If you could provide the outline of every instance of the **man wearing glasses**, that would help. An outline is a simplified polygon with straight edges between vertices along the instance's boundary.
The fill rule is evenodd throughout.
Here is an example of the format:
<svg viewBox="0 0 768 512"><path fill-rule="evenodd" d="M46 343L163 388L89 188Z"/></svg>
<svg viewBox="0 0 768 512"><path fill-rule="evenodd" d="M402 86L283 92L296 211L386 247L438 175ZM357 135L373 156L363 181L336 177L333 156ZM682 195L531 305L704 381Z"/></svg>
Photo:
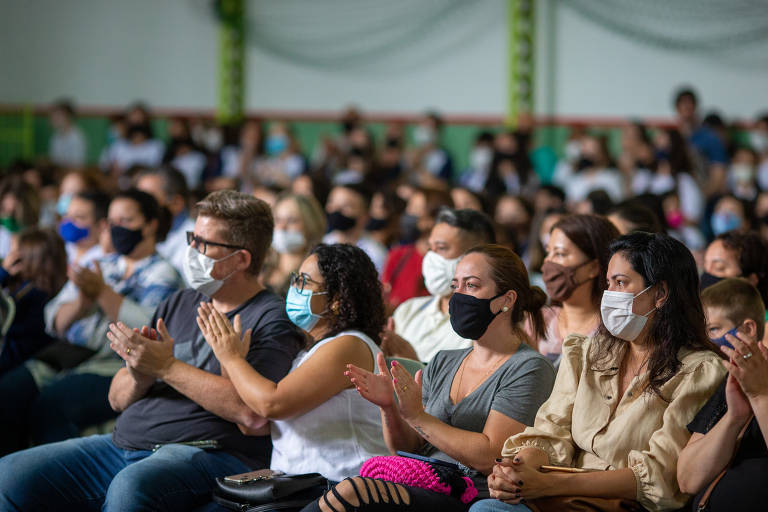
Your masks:
<svg viewBox="0 0 768 512"><path fill-rule="evenodd" d="M268 467L271 448L267 422L244 405L195 323L200 302L209 302L244 331L252 329L252 340L245 357L259 373L277 382L285 376L303 343L303 338L287 317L282 299L265 290L257 279L272 237L273 221L269 206L256 198L230 190L211 193L198 205L199 211L193 232L187 234L188 245L184 260L185 277L192 288L175 293L158 307L150 326L128 326L121 323L112 324L108 336L112 348L127 364L114 376L109 393L110 406L121 413L112 435L95 436L35 447L0 459L0 510L85 510L103 506L103 510L188 510L209 500L214 478Z"/></svg>

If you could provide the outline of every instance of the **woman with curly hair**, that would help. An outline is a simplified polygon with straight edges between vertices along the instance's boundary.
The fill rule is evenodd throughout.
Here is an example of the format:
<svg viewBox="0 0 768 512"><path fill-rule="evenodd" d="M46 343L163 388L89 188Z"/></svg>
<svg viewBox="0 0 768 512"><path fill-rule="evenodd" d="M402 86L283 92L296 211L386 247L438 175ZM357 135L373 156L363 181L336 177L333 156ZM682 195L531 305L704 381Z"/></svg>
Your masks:
<svg viewBox="0 0 768 512"><path fill-rule="evenodd" d="M348 363L372 371L379 349L379 334L384 326L385 312L377 271L370 259L361 249L350 245L320 245L310 253L292 279L286 302L286 311L291 321L305 331L311 341L308 348L297 356L288 375L279 382L274 382L259 374L244 358L250 342L250 331L241 336L237 318L234 327L225 316L205 303L201 305L197 321L207 341L244 402L255 412L270 420L273 445L271 468L289 473L319 473L333 481L358 474L362 463L371 456L384 454L388 451L381 435L379 408L360 397L344 374Z"/></svg>

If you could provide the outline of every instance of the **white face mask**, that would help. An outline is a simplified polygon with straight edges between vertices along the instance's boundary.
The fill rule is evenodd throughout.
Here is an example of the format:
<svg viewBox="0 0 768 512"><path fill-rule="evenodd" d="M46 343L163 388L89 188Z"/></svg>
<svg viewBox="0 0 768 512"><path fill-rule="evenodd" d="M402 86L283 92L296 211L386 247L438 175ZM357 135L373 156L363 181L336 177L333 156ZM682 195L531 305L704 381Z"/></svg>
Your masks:
<svg viewBox="0 0 768 512"><path fill-rule="evenodd" d="M656 309L655 307L650 311L644 315L640 315L633 313L633 305L634 299L652 287L648 287L636 295L626 292L604 291L601 304L601 314L603 323L609 332L616 337L628 341L632 341L636 339L644 327L650 314Z"/></svg>
<svg viewBox="0 0 768 512"><path fill-rule="evenodd" d="M428 251L423 259L422 266L422 272L426 288L431 295L442 297L452 294L451 283L453 278L460 258L451 259L449 260L432 251Z"/></svg>
<svg viewBox="0 0 768 512"><path fill-rule="evenodd" d="M280 254L293 253L305 247L306 241L302 232L289 230L275 229L273 235L272 247Z"/></svg>
<svg viewBox="0 0 768 512"><path fill-rule="evenodd" d="M486 147L477 147L470 153L470 165L473 171L486 173L491 164L493 157L493 149Z"/></svg>
<svg viewBox="0 0 768 512"><path fill-rule="evenodd" d="M214 278L210 275L216 263L225 260L239 252L239 250L229 255L217 260L209 257L201 253L192 246L188 246L183 264L184 276L189 286L208 297L212 297L223 285L224 283L235 271L220 280Z"/></svg>

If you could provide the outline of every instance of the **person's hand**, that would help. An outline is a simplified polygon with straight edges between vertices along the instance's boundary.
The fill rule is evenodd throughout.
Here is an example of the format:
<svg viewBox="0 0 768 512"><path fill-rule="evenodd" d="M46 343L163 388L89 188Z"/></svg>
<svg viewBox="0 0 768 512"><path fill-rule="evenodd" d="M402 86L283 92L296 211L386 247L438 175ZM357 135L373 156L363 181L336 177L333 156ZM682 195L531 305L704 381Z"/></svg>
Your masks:
<svg viewBox="0 0 768 512"><path fill-rule="evenodd" d="M107 336L110 341L110 347L124 359L127 366L140 373L162 379L176 360L173 355L173 347L174 341L168 332L163 320L158 318L156 336L159 332L159 339L152 339L152 330L144 330L140 331L132 329L121 322L110 324ZM146 336L141 333L150 334Z"/></svg>
<svg viewBox="0 0 768 512"><path fill-rule="evenodd" d="M512 457L503 459L495 465L492 473L495 489L492 493L493 497L509 503L515 504L527 499L534 499L552 495L556 477L551 474L540 471L540 466L548 462L548 456L542 451L536 448L525 448Z"/></svg>
<svg viewBox="0 0 768 512"><path fill-rule="evenodd" d="M744 393L738 381L732 373L727 375L726 390L727 415L736 425L743 426L752 413L752 408L747 397Z"/></svg>
<svg viewBox="0 0 768 512"><path fill-rule="evenodd" d="M380 347L386 357L401 357L418 360L418 356L410 343L395 332L395 323L393 318L389 317L386 327L382 331L380 335L381 341Z"/></svg>
<svg viewBox="0 0 768 512"><path fill-rule="evenodd" d="M744 393L750 401L758 397L768 397L768 349L761 343L755 339L743 333L736 332L735 336L727 333L726 340L734 347L733 349L722 345L721 350L729 357L729 361L724 363L730 374L735 377Z"/></svg>
<svg viewBox="0 0 768 512"><path fill-rule="evenodd" d="M398 407L401 417L408 422L416 419L419 415L424 414L424 408L422 400L422 369L416 372L415 378L401 365L397 361L393 361L391 366L392 382L398 402Z"/></svg>
<svg viewBox="0 0 768 512"><path fill-rule="evenodd" d="M513 480L511 476L504 471L504 467L498 461L494 466L492 471L487 480L491 497L497 499L510 503L518 504L521 497L522 487L524 483L522 480ZM506 460L511 463L509 459Z"/></svg>
<svg viewBox="0 0 768 512"><path fill-rule="evenodd" d="M94 262L94 266L93 270L86 267L75 266L71 266L68 272L68 277L78 288L83 294L91 300L95 300L101 293L106 286L98 262Z"/></svg>
<svg viewBox="0 0 768 512"><path fill-rule="evenodd" d="M16 276L20 274L22 270L22 259L20 254L17 249L11 249L3 260L2 265L8 274L12 276Z"/></svg>
<svg viewBox="0 0 768 512"><path fill-rule="evenodd" d="M362 397L374 404L382 408L388 408L394 406L394 391L392 381L392 377L387 366L384 354L380 352L377 356L378 373L375 374L351 364L348 364L345 373Z"/></svg>
<svg viewBox="0 0 768 512"><path fill-rule="evenodd" d="M226 316L217 310L209 303L202 302L198 309L197 322L206 341L212 348L216 357L223 366L226 362L236 358L245 358L250 346L252 330L248 329L244 334L242 330L242 322L239 314L234 317L234 326Z"/></svg>

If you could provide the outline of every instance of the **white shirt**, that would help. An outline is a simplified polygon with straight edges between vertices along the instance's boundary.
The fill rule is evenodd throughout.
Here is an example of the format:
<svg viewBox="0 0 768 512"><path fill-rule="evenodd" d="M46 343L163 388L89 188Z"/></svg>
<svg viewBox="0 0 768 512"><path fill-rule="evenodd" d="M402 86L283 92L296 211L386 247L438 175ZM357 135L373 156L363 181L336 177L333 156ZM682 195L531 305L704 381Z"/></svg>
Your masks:
<svg viewBox="0 0 768 512"><path fill-rule="evenodd" d="M577 173L568 162L560 162L557 166L553 179L554 183L564 189L568 201L577 202L585 200L590 192L603 189L615 203L623 200L623 184L621 175L614 169L585 170Z"/></svg>
<svg viewBox="0 0 768 512"><path fill-rule="evenodd" d="M379 408L366 400L352 387L342 391L311 410L290 419L271 421L271 432L273 448L270 469L283 471L288 474L319 473L331 480L340 481L346 478L359 475L361 465L370 457L389 454L383 437ZM321 340L308 351L301 352L293 362L291 372L312 357L319 348L343 336L352 335L365 342L375 359L380 350L368 336L358 331L345 331L333 337Z"/></svg>
<svg viewBox="0 0 768 512"><path fill-rule="evenodd" d="M357 241L355 245L366 253L372 261L378 272L380 275L382 273L388 254L388 252L385 246L373 239L364 235ZM332 244L339 243L339 237L337 233L332 232L325 235L322 240L324 244Z"/></svg>
<svg viewBox="0 0 768 512"><path fill-rule="evenodd" d="M667 174L657 174L645 169L638 169L632 180L632 190L635 195L647 193L658 195L662 195L672 191L677 191L683 215L687 220L698 221L703 211L704 205L704 199L698 185L692 176L687 173L679 173L676 180L674 176Z"/></svg>
<svg viewBox="0 0 768 512"><path fill-rule="evenodd" d="M65 246L68 262L70 264L75 264L82 267L88 266L93 261L103 256L104 254L102 247L98 243L87 250L79 259L76 257L77 251L77 247L75 243L67 242Z"/></svg>
<svg viewBox="0 0 768 512"><path fill-rule="evenodd" d="M113 159L112 163L117 165L119 169L125 170L134 165L141 165L153 167L159 165L162 160L164 149L164 145L161 141L154 139L149 139L140 144L134 144L122 140L115 143L111 158Z"/></svg>
<svg viewBox="0 0 768 512"><path fill-rule="evenodd" d="M192 151L176 157L171 161L171 166L177 169L185 176L188 187L193 190L198 188L202 180L203 173L207 163L207 158L203 153L196 151Z"/></svg>
<svg viewBox="0 0 768 512"><path fill-rule="evenodd" d="M49 145L49 156L53 164L68 167L79 167L84 165L86 160L86 141L82 132L78 127L73 125L63 132L55 131L50 140Z"/></svg>
<svg viewBox="0 0 768 512"><path fill-rule="evenodd" d="M428 296L412 298L406 301L396 308L393 314L396 333L410 343L416 351L420 361L429 362L440 350L466 349L472 346L472 340L464 339L455 332L451 325L449 315L440 310L438 297Z"/></svg>
<svg viewBox="0 0 768 512"><path fill-rule="evenodd" d="M168 232L165 240L156 244L156 249L158 253L177 269L181 276L184 277L183 265L186 253L187 244L186 231L194 231L195 219L187 217L178 227Z"/></svg>

